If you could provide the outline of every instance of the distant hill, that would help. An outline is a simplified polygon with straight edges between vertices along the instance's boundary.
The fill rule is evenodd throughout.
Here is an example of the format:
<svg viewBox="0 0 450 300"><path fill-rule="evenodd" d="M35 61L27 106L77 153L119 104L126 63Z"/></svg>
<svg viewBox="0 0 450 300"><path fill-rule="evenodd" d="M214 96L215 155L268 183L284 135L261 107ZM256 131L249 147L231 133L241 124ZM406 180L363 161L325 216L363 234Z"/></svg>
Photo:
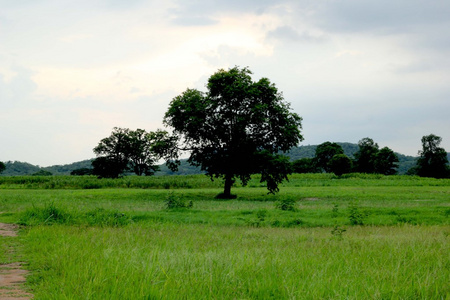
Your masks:
<svg viewBox="0 0 450 300"><path fill-rule="evenodd" d="M24 162L12 161L5 162L6 169L0 176L8 176L31 175L43 171L47 171L55 175L69 175L73 170L85 168L92 168L91 163L93 159L85 160L64 165L57 165L46 167L41 167ZM187 163L187 160L182 160L177 172L170 171L164 164L160 166L160 171L156 172L156 176L171 175L203 174L199 167L194 167ZM304 158L311 158L315 156L315 151L318 145L306 145L293 148L287 154L292 161ZM398 174L405 174L409 169L415 165L418 157L408 156L397 153L399 160ZM357 144L349 143L344 143L338 142L337 144L341 145L345 154L351 158L354 158L354 154L359 148ZM447 153L447 156L450 162L450 153Z"/></svg>
<svg viewBox="0 0 450 300"><path fill-rule="evenodd" d="M6 168L4 172L1 173L1 176L8 176L31 175L37 173L41 171L47 171L55 175L69 175L72 170L83 168L91 168L92 159L88 159L90 160L86 160L69 164L63 165L57 165L46 167L41 167L24 162L14 161L9 161L4 163Z"/></svg>

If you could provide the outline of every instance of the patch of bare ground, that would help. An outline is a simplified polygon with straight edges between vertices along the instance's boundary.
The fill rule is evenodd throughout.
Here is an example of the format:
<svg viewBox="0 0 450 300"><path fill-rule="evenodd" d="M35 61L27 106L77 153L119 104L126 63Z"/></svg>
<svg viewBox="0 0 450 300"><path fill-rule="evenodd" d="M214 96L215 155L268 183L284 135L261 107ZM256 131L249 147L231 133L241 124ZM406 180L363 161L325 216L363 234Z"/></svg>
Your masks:
<svg viewBox="0 0 450 300"><path fill-rule="evenodd" d="M319 201L320 199L321 198L308 197L310 198L304 198L300 200L311 201Z"/></svg>
<svg viewBox="0 0 450 300"><path fill-rule="evenodd" d="M0 264L0 300L26 300L34 298L30 293L25 292L23 289L23 283L25 283L26 279L25 277L28 271L22 268L22 263L18 262L13 263L5 264ZM14 237L17 236L17 226L13 224L0 223L0 236Z"/></svg>

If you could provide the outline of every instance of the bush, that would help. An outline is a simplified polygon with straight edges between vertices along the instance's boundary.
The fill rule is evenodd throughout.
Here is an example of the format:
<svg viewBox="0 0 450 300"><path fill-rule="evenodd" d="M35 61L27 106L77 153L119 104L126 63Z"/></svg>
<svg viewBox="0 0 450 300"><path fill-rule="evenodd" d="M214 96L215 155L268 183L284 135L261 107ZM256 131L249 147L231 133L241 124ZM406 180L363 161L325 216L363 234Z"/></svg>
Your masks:
<svg viewBox="0 0 450 300"><path fill-rule="evenodd" d="M366 211L362 210L356 202L351 202L349 205L348 210L349 208L349 216L350 224L353 225L364 225L364 221L368 214Z"/></svg>
<svg viewBox="0 0 450 300"><path fill-rule="evenodd" d="M191 208L193 207L193 203L192 201L186 202L178 197L175 196L173 192L172 192L167 195L165 203L167 209L174 209L187 208Z"/></svg>
<svg viewBox="0 0 450 300"><path fill-rule="evenodd" d="M282 199L284 200L280 200L275 203L276 208L281 210L288 211L296 211L295 205L296 203L297 202L293 199Z"/></svg>

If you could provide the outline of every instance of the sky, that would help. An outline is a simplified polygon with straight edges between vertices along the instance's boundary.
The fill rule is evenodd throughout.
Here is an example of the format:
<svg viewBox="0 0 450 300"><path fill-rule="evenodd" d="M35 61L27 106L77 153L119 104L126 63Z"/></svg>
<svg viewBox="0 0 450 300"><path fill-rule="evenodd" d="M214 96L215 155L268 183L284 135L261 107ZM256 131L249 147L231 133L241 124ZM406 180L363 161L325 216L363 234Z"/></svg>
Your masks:
<svg viewBox="0 0 450 300"><path fill-rule="evenodd" d="M442 138L441 147L450 150L450 0L294 0L227 0L158 1L134 0L0 0L0 161L21 161L43 166L66 164L95 157L92 149L116 127L153 131L163 127L162 120L171 100L189 87L204 91L207 78L218 70L236 66L249 68L255 81L265 77L275 84L295 113L302 117L303 145L316 145L327 141L356 143L364 137L372 138L381 148L386 146L399 153L416 156L421 147L421 137L432 133Z"/></svg>

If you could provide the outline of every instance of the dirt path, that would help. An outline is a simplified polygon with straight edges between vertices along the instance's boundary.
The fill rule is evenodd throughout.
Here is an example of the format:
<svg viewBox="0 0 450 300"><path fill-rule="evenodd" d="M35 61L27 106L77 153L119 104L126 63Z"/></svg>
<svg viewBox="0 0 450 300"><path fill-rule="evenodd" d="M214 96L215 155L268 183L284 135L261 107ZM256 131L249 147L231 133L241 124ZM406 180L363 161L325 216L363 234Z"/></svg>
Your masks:
<svg viewBox="0 0 450 300"><path fill-rule="evenodd" d="M23 269L20 262L14 262L16 263L4 264L0 264L0 300L27 300L32 299L32 295L26 292L22 288L22 286L25 281L25 275L29 272ZM12 224L0 223L0 236L4 236L13 237L17 236L17 226Z"/></svg>

